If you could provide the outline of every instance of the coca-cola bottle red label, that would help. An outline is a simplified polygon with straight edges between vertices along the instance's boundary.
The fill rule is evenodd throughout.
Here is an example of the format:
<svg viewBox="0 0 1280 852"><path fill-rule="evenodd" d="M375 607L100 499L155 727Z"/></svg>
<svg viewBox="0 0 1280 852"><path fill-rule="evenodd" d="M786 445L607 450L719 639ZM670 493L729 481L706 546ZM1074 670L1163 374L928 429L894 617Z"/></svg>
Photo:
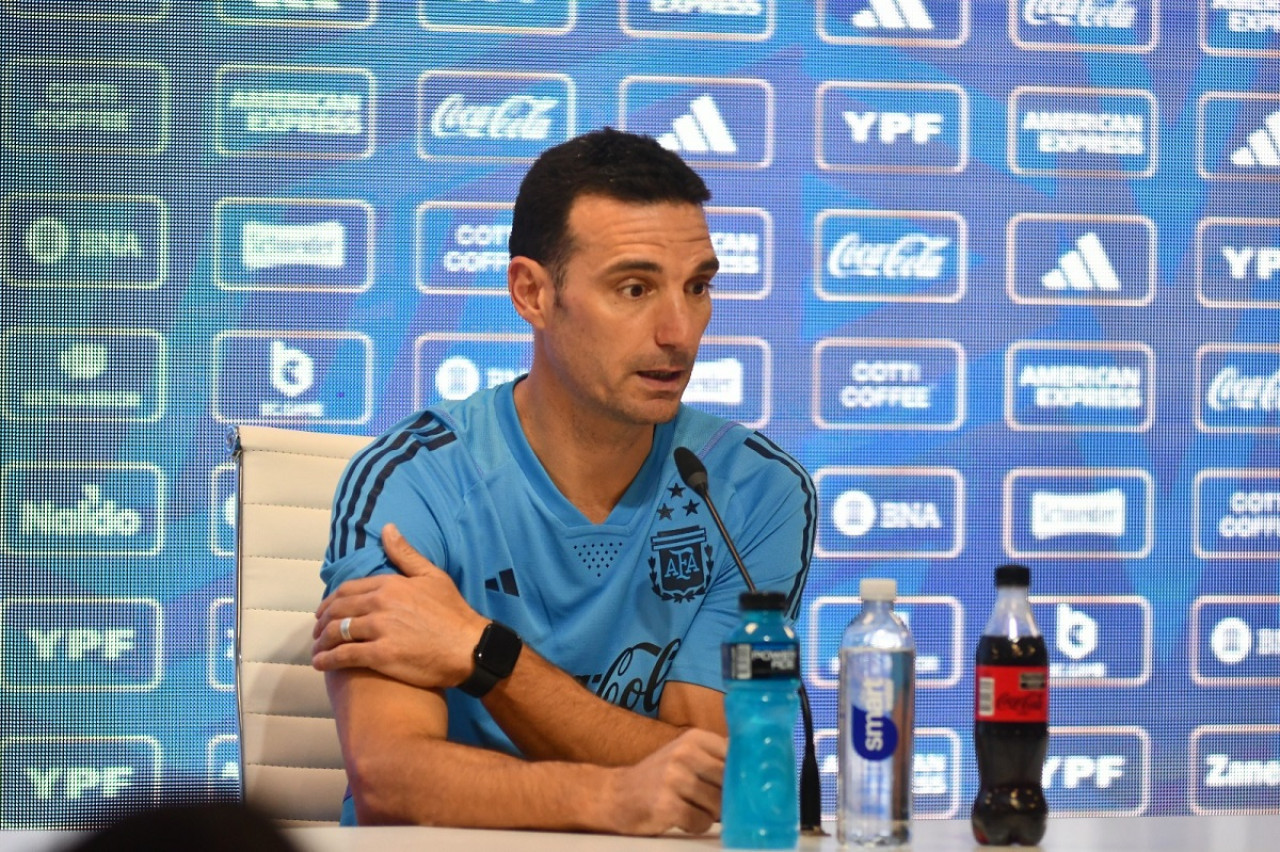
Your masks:
<svg viewBox="0 0 1280 852"><path fill-rule="evenodd" d="M975 672L976 682L974 715L976 721L1043 723L1048 721L1048 671L1042 666L1031 667L978 665Z"/></svg>

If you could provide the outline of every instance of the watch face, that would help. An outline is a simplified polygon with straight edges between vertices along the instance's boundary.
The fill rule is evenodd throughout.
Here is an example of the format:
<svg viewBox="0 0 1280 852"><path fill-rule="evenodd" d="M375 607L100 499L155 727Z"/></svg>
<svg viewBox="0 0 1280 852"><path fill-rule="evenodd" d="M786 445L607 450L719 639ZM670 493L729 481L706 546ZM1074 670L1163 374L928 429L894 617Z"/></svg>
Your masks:
<svg viewBox="0 0 1280 852"><path fill-rule="evenodd" d="M514 631L498 622L491 622L486 628L476 651L476 664L501 678L507 677L513 670L523 645L522 640Z"/></svg>

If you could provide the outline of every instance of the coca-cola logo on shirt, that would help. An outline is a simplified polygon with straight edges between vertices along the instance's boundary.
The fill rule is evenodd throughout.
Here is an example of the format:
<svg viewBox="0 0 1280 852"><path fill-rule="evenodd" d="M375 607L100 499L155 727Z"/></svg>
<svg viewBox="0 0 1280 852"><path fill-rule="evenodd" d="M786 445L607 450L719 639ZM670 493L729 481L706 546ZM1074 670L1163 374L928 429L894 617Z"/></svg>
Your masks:
<svg viewBox="0 0 1280 852"><path fill-rule="evenodd" d="M828 255L827 270L833 278L866 277L930 280L937 279L942 273L946 259L944 252L953 242L948 236L934 236L918 232L905 234L892 242L876 242L864 241L858 232L851 232L840 239Z"/></svg>
<svg viewBox="0 0 1280 852"><path fill-rule="evenodd" d="M1214 411L1237 410L1271 412L1280 410L1280 369L1269 375L1243 375L1236 367L1225 367L1217 373L1211 382L1206 394L1206 404Z"/></svg>
<svg viewBox="0 0 1280 852"><path fill-rule="evenodd" d="M432 134L438 138L456 138L502 140L543 141L548 139L553 123L552 113L560 105L560 99L528 95L512 95L497 103L470 103L465 95L455 93L444 98L435 109L430 124Z"/></svg>

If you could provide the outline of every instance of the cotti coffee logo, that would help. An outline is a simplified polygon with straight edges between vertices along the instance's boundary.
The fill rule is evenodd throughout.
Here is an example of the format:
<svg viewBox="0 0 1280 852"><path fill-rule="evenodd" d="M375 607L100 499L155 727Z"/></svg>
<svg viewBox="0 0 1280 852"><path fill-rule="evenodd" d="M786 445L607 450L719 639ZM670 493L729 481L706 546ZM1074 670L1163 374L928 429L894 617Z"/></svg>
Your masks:
<svg viewBox="0 0 1280 852"><path fill-rule="evenodd" d="M478 391L511 381L528 372L532 361L532 335L520 333L426 333L415 340L414 403L416 408L428 407L442 402L466 399Z"/></svg>
<svg viewBox="0 0 1280 852"><path fill-rule="evenodd" d="M878 44L921 47L957 47L968 39L970 26L970 1L946 2L939 0L854 0L848 3L837 0L819 0L817 7L819 37L829 44Z"/></svg>
<svg viewBox="0 0 1280 852"><path fill-rule="evenodd" d="M308 292L359 293L373 286L374 258L374 212L371 204L361 200L325 199L250 198L227 197L219 200L214 209L213 281L223 290L255 290Z"/></svg>
<svg viewBox="0 0 1280 852"><path fill-rule="evenodd" d="M3 143L12 150L25 153L57 152L95 154L150 155L162 153L168 146L170 115L170 74L160 63L98 60L18 59L5 64L3 76Z"/></svg>
<svg viewBox="0 0 1280 852"><path fill-rule="evenodd" d="M20 287L51 288L151 289L162 286L168 274L169 210L163 199L151 196L71 194L33 194L15 193L0 201L0 230L4 235L0 250L0 265L5 283Z"/></svg>
<svg viewBox="0 0 1280 852"><path fill-rule="evenodd" d="M1201 431L1212 433L1280 434L1280 346L1265 344L1205 344L1196 352L1196 386L1198 390L1196 424Z"/></svg>
<svg viewBox="0 0 1280 852"><path fill-rule="evenodd" d="M916 665L916 685L923 689L940 689L953 687L959 682L966 660L963 632L964 626L963 608L957 599L947 596L923 595L900 595L895 602L895 610L909 625L917 642ZM810 605L808 628L805 633L806 648L803 657L806 667L806 678L815 688L836 690L839 684L841 638L846 628L861 610L861 600L853 596L819 596Z"/></svg>
<svg viewBox="0 0 1280 852"><path fill-rule="evenodd" d="M417 208L415 218L415 281L419 291L429 294L482 295L507 296L506 272L510 258L508 244L511 228L513 204L500 202L461 202L427 201Z"/></svg>
<svg viewBox="0 0 1280 852"><path fill-rule="evenodd" d="M1158 0L1013 0L1008 4L1010 38L1018 47L1027 50L1081 51L1116 53L1145 53L1155 49L1159 36Z"/></svg>
<svg viewBox="0 0 1280 852"><path fill-rule="evenodd" d="M1193 512L1194 548L1197 556L1204 559L1272 559L1280 557L1280 470L1256 469L1206 469L1197 474L1193 483Z"/></svg>
<svg viewBox="0 0 1280 852"><path fill-rule="evenodd" d="M619 124L621 128L655 137L664 147L679 153L692 167L765 169L772 162L775 103L773 87L765 80L745 79L666 77L629 77L622 80L619 91Z"/></svg>
<svg viewBox="0 0 1280 852"><path fill-rule="evenodd" d="M427 71L418 80L418 155L424 159L500 162L531 162L544 150L576 135L576 83L564 74L484 71Z"/></svg>
<svg viewBox="0 0 1280 852"><path fill-rule="evenodd" d="M966 221L957 213L927 211L849 210L825 210L815 218L814 262L816 294L824 301L957 302L966 292L968 230Z"/></svg>
<svg viewBox="0 0 1280 852"><path fill-rule="evenodd" d="M127 692L155 690L163 675L163 611L158 601L146 598L46 598L0 598L0 690L20 692Z"/></svg>
<svg viewBox="0 0 1280 852"><path fill-rule="evenodd" d="M1280 219L1269 219L1234 217L1208 217L1197 224L1196 271L1197 295L1202 305L1213 308L1280 308Z"/></svg>
<svg viewBox="0 0 1280 852"><path fill-rule="evenodd" d="M621 25L624 32L635 38L658 38L699 39L717 41L765 41L772 36L775 28L776 0L621 0Z"/></svg>
<svg viewBox="0 0 1280 852"><path fill-rule="evenodd" d="M1139 343L1083 343L1072 341L1021 341L1010 347L1005 356L1005 421L1013 430L1145 432L1155 421L1155 353L1148 345Z"/></svg>
<svg viewBox="0 0 1280 852"><path fill-rule="evenodd" d="M429 31L550 35L561 35L569 32L575 27L577 18L577 0L486 0L482 2L467 0L417 0L418 18L420 26Z"/></svg>
<svg viewBox="0 0 1280 852"><path fill-rule="evenodd" d="M961 87L949 84L924 84L865 82L824 82L815 93L816 162L820 168L833 171L957 174L965 169L968 163L969 107L967 92Z"/></svg>
<svg viewBox="0 0 1280 852"><path fill-rule="evenodd" d="M230 64L219 68L215 76L216 119L215 124L215 146L222 156L328 159L358 159L372 156L375 145L375 78L370 71L359 67Z"/></svg>
<svg viewBox="0 0 1280 852"><path fill-rule="evenodd" d="M1024 86L1014 90L1010 97L1008 112L1008 160L1011 171L1024 176L1128 177L1150 177L1156 170L1158 147L1158 107L1155 97L1148 91L1128 89L1067 88Z"/></svg>
<svg viewBox="0 0 1280 852"><path fill-rule="evenodd" d="M98 421L157 422L165 413L168 378L166 341L156 332L137 329L18 328L11 329L0 336L0 412L6 420L21 422Z"/></svg>
<svg viewBox="0 0 1280 852"><path fill-rule="evenodd" d="M1207 595L1196 599L1191 608L1190 643L1191 676L1197 685L1205 687L1280 687L1280 622L1277 618L1280 595Z"/></svg>
<svg viewBox="0 0 1280 852"><path fill-rule="evenodd" d="M1154 480L1146 470L1101 468L1022 468L1011 471L1004 480L1003 542L1007 554L1014 558L1078 558L1111 559L1144 558L1151 552L1154 536Z"/></svg>
<svg viewBox="0 0 1280 852"><path fill-rule="evenodd" d="M160 553L165 539L166 478L161 469L148 463L126 462L97 464L22 462L5 465L0 474L0 552L13 556L152 556Z"/></svg>
<svg viewBox="0 0 1280 852"><path fill-rule="evenodd" d="M954 558L963 550L964 512L964 482L959 472L948 468L837 468L821 468L814 477L821 509L816 546L819 556L852 558L915 557Z"/></svg>
<svg viewBox="0 0 1280 852"><path fill-rule="evenodd" d="M231 423L255 423L364 424L372 414L373 345L366 335L356 332L229 331L220 334L213 340L213 417L219 421Z"/></svg>
<svg viewBox="0 0 1280 852"><path fill-rule="evenodd" d="M1209 92L1199 98L1197 116L1197 161L1201 177L1208 179L1243 180L1280 180L1280 95L1265 93Z"/></svg>
<svg viewBox="0 0 1280 852"><path fill-rule="evenodd" d="M162 752L157 740L146 736L15 736L0 740L0 828L33 830L76 829L99 826L109 814L143 809L156 803L161 779Z"/></svg>
<svg viewBox="0 0 1280 852"><path fill-rule="evenodd" d="M814 422L822 429L875 429L956 430L964 422L966 410L966 357L961 345L951 341L930 341L829 338L819 342L813 352L813 386L812 407Z"/></svg>

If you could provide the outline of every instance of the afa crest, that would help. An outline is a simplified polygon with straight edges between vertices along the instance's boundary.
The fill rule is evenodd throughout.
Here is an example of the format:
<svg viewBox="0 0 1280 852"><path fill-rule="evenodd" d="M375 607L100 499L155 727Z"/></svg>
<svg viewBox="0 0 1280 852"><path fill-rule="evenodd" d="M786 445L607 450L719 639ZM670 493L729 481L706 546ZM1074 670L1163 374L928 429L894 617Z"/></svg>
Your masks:
<svg viewBox="0 0 1280 852"><path fill-rule="evenodd" d="M651 537L651 550L656 554L649 557L650 577L654 590L662 599L680 602L689 601L707 592L714 568L711 546L707 544L706 530L701 527L687 527L663 532Z"/></svg>

